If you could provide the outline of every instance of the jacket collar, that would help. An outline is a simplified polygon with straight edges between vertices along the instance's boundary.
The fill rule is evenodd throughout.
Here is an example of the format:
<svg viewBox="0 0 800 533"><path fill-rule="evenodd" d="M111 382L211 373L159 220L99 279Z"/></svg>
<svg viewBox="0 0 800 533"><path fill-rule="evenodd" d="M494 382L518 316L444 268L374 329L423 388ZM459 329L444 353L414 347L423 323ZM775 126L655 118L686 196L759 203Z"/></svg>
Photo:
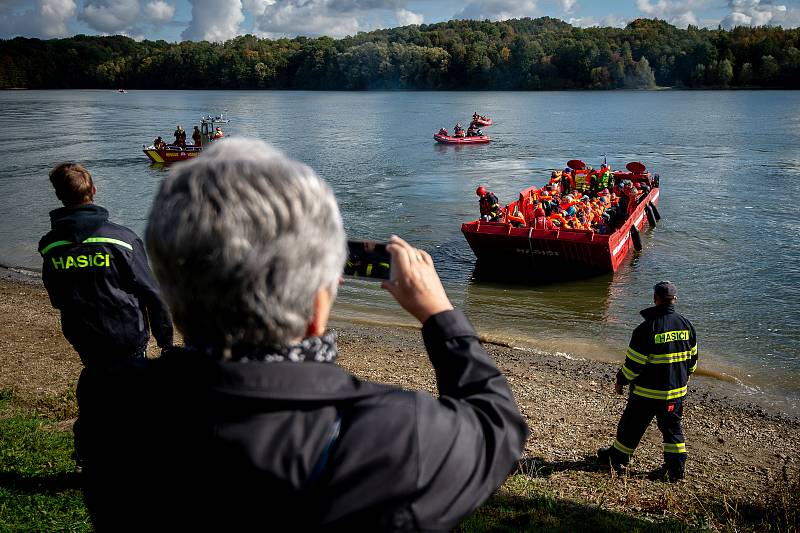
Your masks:
<svg viewBox="0 0 800 533"><path fill-rule="evenodd" d="M651 320L669 314L675 313L674 304L665 304L667 305L653 306L645 309L639 312L646 319Z"/></svg>
<svg viewBox="0 0 800 533"><path fill-rule="evenodd" d="M73 206L69 206L56 209L50 212L51 226L52 230L60 237L76 242L81 242L92 235L98 228L108 220L109 216L108 211L104 208L92 203Z"/></svg>
<svg viewBox="0 0 800 533"><path fill-rule="evenodd" d="M191 371L199 372L204 385L214 392L228 396L278 400L307 401L334 401L361 398L387 392L394 389L387 386L359 380L336 364L307 360L301 364L287 360L266 363L261 360L222 360L206 352L191 348L174 348L157 360L173 370L169 373L177 379L185 379L186 374L196 375Z"/></svg>

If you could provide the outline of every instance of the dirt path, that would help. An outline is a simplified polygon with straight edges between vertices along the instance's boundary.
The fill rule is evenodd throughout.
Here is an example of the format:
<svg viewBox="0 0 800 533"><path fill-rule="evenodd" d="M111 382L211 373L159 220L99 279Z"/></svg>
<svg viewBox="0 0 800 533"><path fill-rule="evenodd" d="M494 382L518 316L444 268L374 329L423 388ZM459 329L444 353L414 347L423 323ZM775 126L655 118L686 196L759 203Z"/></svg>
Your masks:
<svg viewBox="0 0 800 533"><path fill-rule="evenodd" d="M730 398L725 388L709 378L692 379L685 414L685 430L689 455L686 482L674 484L648 480L645 473L661 465L661 437L653 423L638 450L630 473L624 477L601 471L590 458L598 447L610 444L626 399L614 394L612 385L617 365L525 352L489 344L488 350L507 377L531 429L522 470L532 487L573 501L632 512L671 516L691 522L697 516L715 514L711 509L723 500L739 507L758 500L764 490L778 477L785 464L795 470L800 463L800 421ZM44 289L34 280L26 283L0 268L0 390L13 392L16 400L24 406L64 413L74 413L68 392L74 385L81 367L78 357L61 335L58 315L51 307ZM413 330L335 322L331 324L339 331L340 364L363 378L436 392L435 379L418 331Z"/></svg>

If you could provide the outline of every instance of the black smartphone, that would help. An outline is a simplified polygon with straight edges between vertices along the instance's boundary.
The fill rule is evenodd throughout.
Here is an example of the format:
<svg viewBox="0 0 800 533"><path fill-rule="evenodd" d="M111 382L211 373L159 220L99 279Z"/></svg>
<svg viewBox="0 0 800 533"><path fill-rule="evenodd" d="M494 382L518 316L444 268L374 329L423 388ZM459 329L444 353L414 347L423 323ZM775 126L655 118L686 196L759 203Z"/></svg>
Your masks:
<svg viewBox="0 0 800 533"><path fill-rule="evenodd" d="M348 240L348 257L344 269L344 275L350 277L355 277L381 280L390 279L391 261L391 257L386 248L386 244L381 242L366 240Z"/></svg>

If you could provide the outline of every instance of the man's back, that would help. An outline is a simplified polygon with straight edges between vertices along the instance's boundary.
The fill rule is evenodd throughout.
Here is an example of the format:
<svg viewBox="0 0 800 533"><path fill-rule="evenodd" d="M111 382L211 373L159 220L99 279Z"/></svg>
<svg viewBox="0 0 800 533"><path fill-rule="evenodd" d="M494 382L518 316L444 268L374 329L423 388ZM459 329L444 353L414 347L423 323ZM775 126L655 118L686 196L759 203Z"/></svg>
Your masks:
<svg viewBox="0 0 800 533"><path fill-rule="evenodd" d="M158 295L150 274L141 240L129 229L108 221L108 212L102 207L89 203L57 209L51 212L52 229L40 240L39 251L43 258L42 276L52 304L61 312L63 333L87 365L110 362L110 358L126 357L143 352L149 336L148 321L152 324L159 346L170 346L172 341L172 328L167 311Z"/></svg>
<svg viewBox="0 0 800 533"><path fill-rule="evenodd" d="M333 363L251 362L223 362L192 350L175 350L158 360L137 362L115 370L93 383L91 395L105 399L81 413L92 434L86 496L97 529L220 528L231 530L266 529L347 529L379 531L449 530L503 481L520 453L526 431L506 383L472 335L463 338L461 349L444 348L444 335L428 332L425 337L436 356L449 359L435 364L440 375L451 374L440 382L440 397L359 381ZM442 328L449 337L465 327L465 319L456 317L456 326ZM140 497L148 498L146 509L130 503ZM137 397L138 390L147 390L146 398Z"/></svg>
<svg viewBox="0 0 800 533"><path fill-rule="evenodd" d="M634 330L628 350L628 355L636 362L643 363L638 377L632 390L634 394L655 399L669 399L685 395L688 378L695 368L697 359L697 343L695 330L690 321L675 311L673 305L661 305L645 309L641 313L645 320Z"/></svg>

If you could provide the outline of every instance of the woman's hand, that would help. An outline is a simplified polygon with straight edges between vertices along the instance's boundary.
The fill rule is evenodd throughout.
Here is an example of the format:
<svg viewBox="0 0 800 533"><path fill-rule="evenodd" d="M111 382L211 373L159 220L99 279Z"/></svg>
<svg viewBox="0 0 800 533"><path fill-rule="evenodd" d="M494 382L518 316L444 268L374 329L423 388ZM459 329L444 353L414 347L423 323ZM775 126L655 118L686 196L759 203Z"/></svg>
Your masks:
<svg viewBox="0 0 800 533"><path fill-rule="evenodd" d="M403 308L422 323L434 314L453 309L437 273L430 255L423 250L415 248L399 237L392 235L386 248L392 258L391 269L391 279L383 282L382 287L392 294Z"/></svg>

